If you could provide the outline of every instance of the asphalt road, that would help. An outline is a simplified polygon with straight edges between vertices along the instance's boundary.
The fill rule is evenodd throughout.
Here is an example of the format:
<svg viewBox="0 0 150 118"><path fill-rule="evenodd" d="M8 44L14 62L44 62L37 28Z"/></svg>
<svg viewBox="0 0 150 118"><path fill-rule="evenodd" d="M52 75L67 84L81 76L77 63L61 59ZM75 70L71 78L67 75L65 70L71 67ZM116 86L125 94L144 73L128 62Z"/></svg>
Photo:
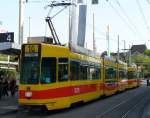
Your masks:
<svg viewBox="0 0 150 118"><path fill-rule="evenodd" d="M141 87L124 92L110 97L104 98L87 103L82 105L67 109L54 111L50 111L46 112L46 111L35 110L21 109L18 111L14 111L3 114L0 114L0 118L150 118L150 87L145 86L141 86Z"/></svg>

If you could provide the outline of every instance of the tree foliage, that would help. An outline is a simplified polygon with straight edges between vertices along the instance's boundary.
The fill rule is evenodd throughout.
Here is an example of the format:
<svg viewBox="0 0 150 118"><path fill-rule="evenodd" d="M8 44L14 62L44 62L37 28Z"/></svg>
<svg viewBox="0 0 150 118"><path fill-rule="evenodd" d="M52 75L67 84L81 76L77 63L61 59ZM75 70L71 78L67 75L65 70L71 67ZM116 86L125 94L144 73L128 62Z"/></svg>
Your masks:
<svg viewBox="0 0 150 118"><path fill-rule="evenodd" d="M139 66L145 67L144 68L143 70L144 74L144 75L148 75L150 72L150 56L148 54L150 53L146 52L146 56L145 54L142 54L132 55L132 61L138 65Z"/></svg>
<svg viewBox="0 0 150 118"><path fill-rule="evenodd" d="M150 49L146 49L148 50L145 50L144 54L150 57Z"/></svg>

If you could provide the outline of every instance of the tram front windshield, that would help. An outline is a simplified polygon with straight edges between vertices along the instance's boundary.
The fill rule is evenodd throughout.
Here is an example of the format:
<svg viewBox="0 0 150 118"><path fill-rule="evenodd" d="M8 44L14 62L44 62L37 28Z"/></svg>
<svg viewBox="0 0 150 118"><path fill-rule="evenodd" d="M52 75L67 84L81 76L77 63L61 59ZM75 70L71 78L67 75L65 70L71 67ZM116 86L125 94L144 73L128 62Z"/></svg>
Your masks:
<svg viewBox="0 0 150 118"><path fill-rule="evenodd" d="M39 82L39 75L40 71L39 67L40 68L39 64L38 57L25 57L22 59L21 66L21 74L20 83L23 84L38 84Z"/></svg>

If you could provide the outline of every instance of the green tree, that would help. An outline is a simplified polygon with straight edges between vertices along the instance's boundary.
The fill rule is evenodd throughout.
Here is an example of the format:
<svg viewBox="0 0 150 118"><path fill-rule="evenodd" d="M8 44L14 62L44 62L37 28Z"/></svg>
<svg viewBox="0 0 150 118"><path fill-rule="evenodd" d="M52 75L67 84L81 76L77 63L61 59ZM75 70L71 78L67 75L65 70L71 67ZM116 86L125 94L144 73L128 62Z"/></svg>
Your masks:
<svg viewBox="0 0 150 118"><path fill-rule="evenodd" d="M150 57L150 49L146 49L148 50L145 50L144 54Z"/></svg>
<svg viewBox="0 0 150 118"><path fill-rule="evenodd" d="M136 63L138 66L143 66L144 68L143 73L144 71L144 75L148 75L150 72L150 56L147 56L148 52L146 55L142 54L132 55L132 62Z"/></svg>

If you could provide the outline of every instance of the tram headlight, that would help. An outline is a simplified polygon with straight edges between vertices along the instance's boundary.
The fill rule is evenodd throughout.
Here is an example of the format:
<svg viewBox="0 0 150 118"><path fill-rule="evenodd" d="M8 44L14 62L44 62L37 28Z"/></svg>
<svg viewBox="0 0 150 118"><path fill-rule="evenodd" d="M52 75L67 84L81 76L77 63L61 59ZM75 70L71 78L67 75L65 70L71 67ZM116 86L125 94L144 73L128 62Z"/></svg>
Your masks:
<svg viewBox="0 0 150 118"><path fill-rule="evenodd" d="M27 91L26 93L25 91L25 97L27 98L31 98L32 96L32 92L31 91Z"/></svg>

